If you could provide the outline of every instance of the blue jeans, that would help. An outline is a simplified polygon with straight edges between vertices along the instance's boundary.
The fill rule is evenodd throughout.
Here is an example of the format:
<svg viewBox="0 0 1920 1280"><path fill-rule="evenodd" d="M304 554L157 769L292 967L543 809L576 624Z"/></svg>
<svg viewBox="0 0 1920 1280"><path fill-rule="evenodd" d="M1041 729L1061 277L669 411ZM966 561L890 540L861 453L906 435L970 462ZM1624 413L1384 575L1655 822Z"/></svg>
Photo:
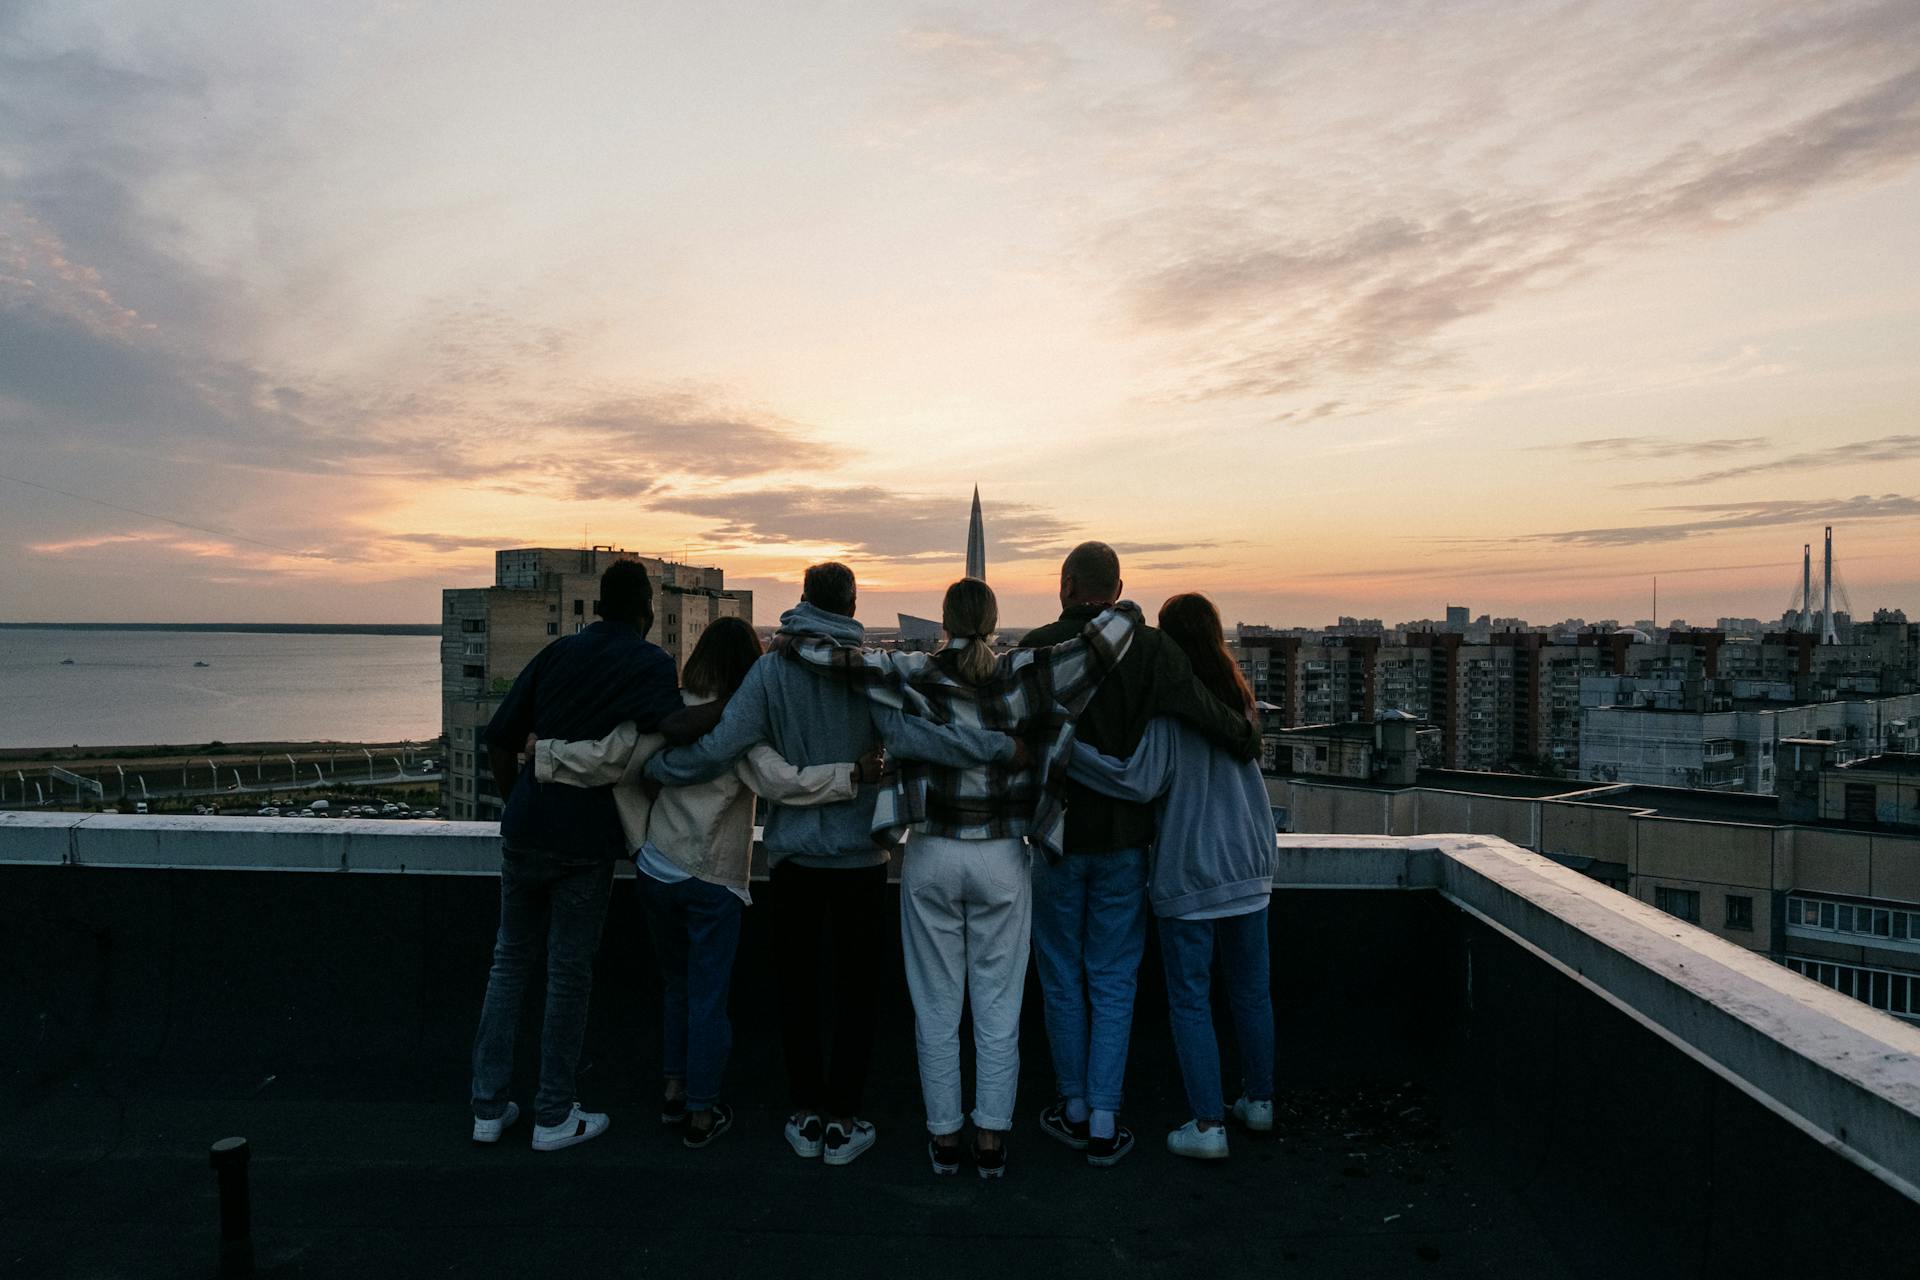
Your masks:
<svg viewBox="0 0 1920 1280"><path fill-rule="evenodd" d="M473 1051L472 1111L477 1119L498 1119L505 1113L523 996L539 950L546 951L547 985L541 1044L540 1078L534 1106L535 1123L554 1126L566 1120L575 1101L575 1078L583 1044L592 980L592 959L601 939L614 865L605 858L572 858L508 846L502 850L500 919L492 966Z"/></svg>
<svg viewBox="0 0 1920 1280"><path fill-rule="evenodd" d="M731 975L739 943L744 903L727 888L694 878L668 885L642 872L637 875L637 892L646 920L663 985L663 1076L685 1081L688 1111L710 1110L720 1092L731 1048L732 1032L728 1011Z"/></svg>
<svg viewBox="0 0 1920 1280"><path fill-rule="evenodd" d="M1056 864L1034 859L1033 935L1044 1000L1045 1020L1060 1097L1084 1100L1090 1108L1117 1112L1121 1106L1139 964L1144 950L1146 922L1146 851L1135 849L1088 855L1068 855Z"/></svg>
<svg viewBox="0 0 1920 1280"><path fill-rule="evenodd" d="M1244 1095L1255 1101L1272 1099L1276 1034L1271 999L1267 908L1252 913L1211 920L1189 921L1161 917L1158 922L1168 992L1169 1020L1189 1104L1195 1118L1219 1123L1224 1117L1221 1062L1211 1013L1212 958L1218 950L1239 1045Z"/></svg>

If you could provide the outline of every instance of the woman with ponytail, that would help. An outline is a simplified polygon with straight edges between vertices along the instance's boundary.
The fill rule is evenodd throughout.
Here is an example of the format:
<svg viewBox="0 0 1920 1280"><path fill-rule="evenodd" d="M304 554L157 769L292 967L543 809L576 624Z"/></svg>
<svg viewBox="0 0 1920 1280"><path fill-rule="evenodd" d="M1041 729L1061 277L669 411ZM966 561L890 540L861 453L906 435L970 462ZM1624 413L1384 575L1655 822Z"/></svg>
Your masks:
<svg viewBox="0 0 1920 1280"><path fill-rule="evenodd" d="M1069 773L1074 780L1115 798L1156 803L1158 834L1149 869L1148 894L1159 932L1176 1051L1193 1118L1167 1136L1170 1152L1195 1159L1221 1159L1229 1155L1219 1053L1210 1005L1212 959L1218 952L1226 981L1240 1050L1243 1091L1231 1113L1251 1131L1271 1130L1275 1039L1269 974L1268 912L1277 850L1271 808L1257 763L1235 759L1180 719L1157 717L1131 759L1117 760L1078 743ZM1185 594L1168 599L1159 614L1159 627L1186 655L1199 682L1230 708L1252 714L1254 698L1227 649L1218 612L1202 594Z"/></svg>
<svg viewBox="0 0 1920 1280"><path fill-rule="evenodd" d="M1004 1175L1006 1135L1012 1124L1019 1063L1018 1034L1030 945L1031 885L1026 842L1018 836L991 836L956 827L953 834L937 834L920 825L910 839L901 872L901 928L907 978L915 1014L917 1052L930 1133L929 1158L935 1174L958 1171L962 1122L960 1023L963 1004L970 992L976 1055L973 1161L983 1178ZM998 624L996 597L986 582L965 577L948 588L941 613L945 644L933 660L949 677L975 689L991 684L1000 671L992 640ZM982 795L928 795L929 810L963 803L980 809L975 818L991 820L991 811L1017 802L1008 769L991 768L973 775L987 782Z"/></svg>

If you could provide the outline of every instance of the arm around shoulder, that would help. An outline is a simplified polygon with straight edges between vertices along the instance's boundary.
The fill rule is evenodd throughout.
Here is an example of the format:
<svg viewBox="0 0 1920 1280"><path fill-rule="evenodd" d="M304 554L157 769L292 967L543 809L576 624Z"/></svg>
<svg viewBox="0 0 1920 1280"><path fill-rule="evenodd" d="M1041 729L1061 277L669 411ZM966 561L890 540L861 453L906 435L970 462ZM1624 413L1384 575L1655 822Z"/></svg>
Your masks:
<svg viewBox="0 0 1920 1280"><path fill-rule="evenodd" d="M640 736L636 724L624 722L603 738L591 741L540 740L535 746L535 777L541 782L554 782L581 787L596 787L617 784L626 774Z"/></svg>
<svg viewBox="0 0 1920 1280"><path fill-rule="evenodd" d="M836 803L852 799L858 791L857 765L850 761L811 766L794 766L767 743L758 743L735 765L738 776L755 793L771 802L791 807L809 807Z"/></svg>
<svg viewBox="0 0 1920 1280"><path fill-rule="evenodd" d="M1150 723L1134 755L1124 760L1105 755L1084 742L1077 742L1067 775L1090 789L1116 799L1145 803L1156 799L1170 786L1174 769L1173 750L1175 726L1166 718L1157 718Z"/></svg>
<svg viewBox="0 0 1920 1280"><path fill-rule="evenodd" d="M1004 732L976 727L940 724L896 709L876 705L873 710L874 725L890 753L905 759L960 768L986 763L1011 762L1016 758L1018 746L1014 738Z"/></svg>

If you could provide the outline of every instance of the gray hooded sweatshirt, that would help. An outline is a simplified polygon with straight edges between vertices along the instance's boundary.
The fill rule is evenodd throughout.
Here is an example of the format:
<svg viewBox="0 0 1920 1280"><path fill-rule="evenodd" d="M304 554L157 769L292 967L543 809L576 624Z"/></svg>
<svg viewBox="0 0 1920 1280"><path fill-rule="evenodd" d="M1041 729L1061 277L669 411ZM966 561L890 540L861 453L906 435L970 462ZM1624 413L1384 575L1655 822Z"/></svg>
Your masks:
<svg viewBox="0 0 1920 1280"><path fill-rule="evenodd" d="M1216 918L1260 909L1269 903L1277 857L1276 826L1264 781L1256 762L1236 760L1183 721L1160 716L1151 721L1136 753L1126 761L1106 756L1082 742L1077 744L1069 776L1104 795L1157 806L1157 830L1147 894L1156 916L1189 919Z"/></svg>
<svg viewBox="0 0 1920 1280"><path fill-rule="evenodd" d="M693 744L657 753L648 762L644 773L665 785L683 786L706 782L726 771L756 743L767 742L792 765L802 767L855 761L884 742L891 755L959 767L1014 758L1015 742L1009 735L992 730L938 724L875 704L864 691L833 672L773 652L757 661L713 730ZM846 868L880 865L888 854L873 842L872 827L879 787L862 784L851 800L804 809L772 805L763 834L771 865L792 858L797 865ZM782 634L820 637L842 645L863 645L865 628L851 617L830 613L804 601L782 615Z"/></svg>

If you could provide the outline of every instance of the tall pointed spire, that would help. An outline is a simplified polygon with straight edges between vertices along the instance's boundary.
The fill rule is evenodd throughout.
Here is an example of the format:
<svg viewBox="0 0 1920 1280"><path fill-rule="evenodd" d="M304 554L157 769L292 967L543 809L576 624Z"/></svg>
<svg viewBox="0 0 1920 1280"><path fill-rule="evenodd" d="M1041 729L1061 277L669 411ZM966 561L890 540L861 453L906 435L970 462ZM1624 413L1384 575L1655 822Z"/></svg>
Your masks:
<svg viewBox="0 0 1920 1280"><path fill-rule="evenodd" d="M978 485L974 489L966 552L966 576L984 581L986 577L986 557L983 521Z"/></svg>

